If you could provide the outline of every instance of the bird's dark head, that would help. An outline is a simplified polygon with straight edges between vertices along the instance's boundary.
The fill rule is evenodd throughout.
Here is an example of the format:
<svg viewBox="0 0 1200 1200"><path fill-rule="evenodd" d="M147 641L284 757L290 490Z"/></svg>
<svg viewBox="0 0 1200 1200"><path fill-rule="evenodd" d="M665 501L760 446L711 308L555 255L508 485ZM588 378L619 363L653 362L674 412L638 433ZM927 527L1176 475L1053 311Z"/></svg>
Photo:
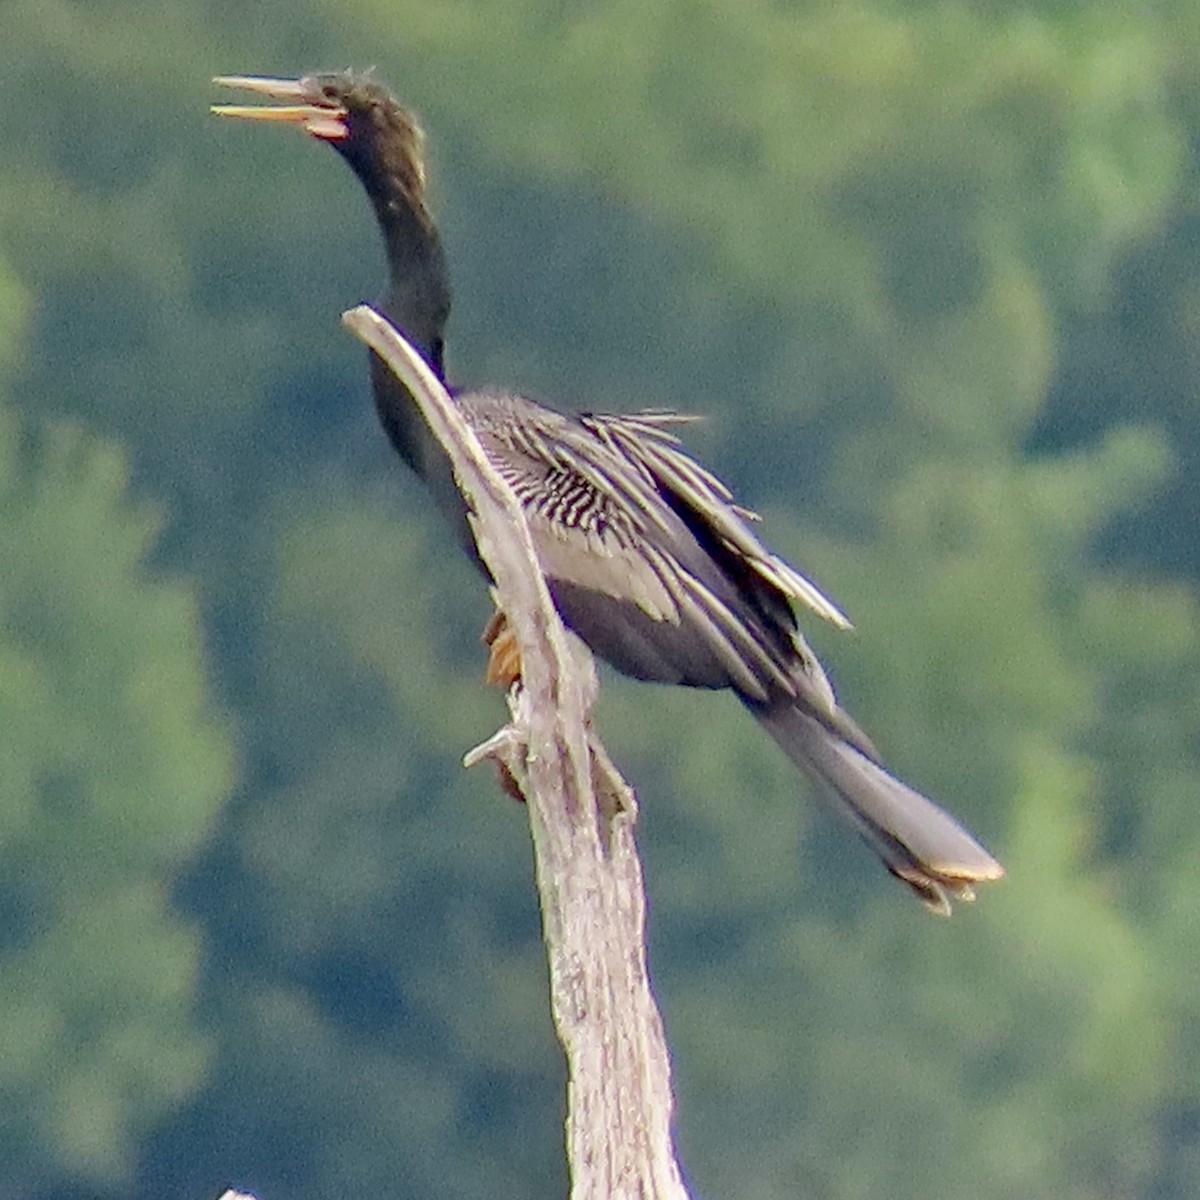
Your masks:
<svg viewBox="0 0 1200 1200"><path fill-rule="evenodd" d="M398 103L387 90L368 74L342 72L312 74L295 80L249 76L227 76L214 79L217 85L247 91L276 103L272 105L214 105L212 111L223 116L293 124L337 150L353 168L379 209L392 204L409 208L423 223L430 223L424 206L425 182L424 134L413 114Z"/></svg>
<svg viewBox="0 0 1200 1200"><path fill-rule="evenodd" d="M224 116L295 125L336 149L358 175L375 209L389 265L389 287L381 303L386 314L417 346L441 375L443 334L450 308L450 287L438 232L425 204L424 136L415 118L370 76L347 72L310 75L297 79L233 76L216 78L217 85L245 90L273 103L265 105L217 105L212 111Z"/></svg>

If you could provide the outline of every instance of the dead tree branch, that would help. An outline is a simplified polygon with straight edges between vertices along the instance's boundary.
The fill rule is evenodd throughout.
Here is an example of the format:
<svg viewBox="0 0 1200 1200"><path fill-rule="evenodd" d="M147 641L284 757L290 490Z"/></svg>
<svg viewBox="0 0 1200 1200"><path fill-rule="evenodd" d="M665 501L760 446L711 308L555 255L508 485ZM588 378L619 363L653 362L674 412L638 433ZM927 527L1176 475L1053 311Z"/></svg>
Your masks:
<svg viewBox="0 0 1200 1200"><path fill-rule="evenodd" d="M469 508L479 550L494 579L494 595L520 645L523 685L509 695L512 722L467 757L468 764L490 757L502 765L527 800L550 975L552 1014L568 1067L567 1147L572 1200L688 1200L672 1145L670 1066L661 1020L651 989L646 964L644 886L634 839L636 801L596 737L589 719L598 688L590 652L564 630L551 600L519 502L491 464L451 398L414 349L373 309L362 305L343 315L344 324L380 356L408 389L449 458Z"/></svg>

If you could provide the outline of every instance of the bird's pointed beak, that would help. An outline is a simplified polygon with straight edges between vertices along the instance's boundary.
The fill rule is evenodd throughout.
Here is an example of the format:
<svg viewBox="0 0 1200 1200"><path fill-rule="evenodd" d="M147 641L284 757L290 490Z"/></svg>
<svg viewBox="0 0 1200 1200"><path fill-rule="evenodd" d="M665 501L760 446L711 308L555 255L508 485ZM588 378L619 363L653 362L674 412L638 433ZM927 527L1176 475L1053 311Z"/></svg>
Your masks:
<svg viewBox="0 0 1200 1200"><path fill-rule="evenodd" d="M251 120L281 122L301 125L310 135L328 140L339 140L350 135L346 121L347 111L344 107L327 101L303 79L286 79L250 76L222 76L212 79L215 85L250 92L279 103L273 106L245 105L212 105L209 110L217 115Z"/></svg>

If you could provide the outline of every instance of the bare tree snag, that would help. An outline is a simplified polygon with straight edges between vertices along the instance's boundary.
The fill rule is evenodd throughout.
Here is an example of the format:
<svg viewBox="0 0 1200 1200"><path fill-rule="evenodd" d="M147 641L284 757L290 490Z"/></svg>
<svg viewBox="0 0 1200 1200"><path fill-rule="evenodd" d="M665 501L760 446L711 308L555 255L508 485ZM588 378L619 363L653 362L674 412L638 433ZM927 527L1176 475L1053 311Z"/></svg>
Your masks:
<svg viewBox="0 0 1200 1200"><path fill-rule="evenodd" d="M644 885L634 838L637 802L595 735L590 719L598 687L590 652L564 628L551 601L519 502L488 460L451 398L419 355L381 315L366 305L343 314L343 323L381 357L412 394L430 428L447 453L468 506L481 555L492 573L495 597L521 647L523 685L508 694L512 722L466 757L468 766L487 757L500 764L528 802L544 935L549 960L552 1014L568 1067L567 1144L572 1200L687 1200L671 1138L672 1099L669 1057L646 966Z"/></svg>

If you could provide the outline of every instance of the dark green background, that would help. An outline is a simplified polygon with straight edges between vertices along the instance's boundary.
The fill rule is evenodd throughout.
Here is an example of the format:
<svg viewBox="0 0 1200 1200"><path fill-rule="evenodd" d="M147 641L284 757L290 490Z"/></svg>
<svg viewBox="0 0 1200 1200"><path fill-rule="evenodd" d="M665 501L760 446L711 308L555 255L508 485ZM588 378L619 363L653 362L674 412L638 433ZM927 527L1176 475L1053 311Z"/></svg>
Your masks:
<svg viewBox="0 0 1200 1200"><path fill-rule="evenodd" d="M965 817L1011 874L948 924L929 920L813 802L789 766L730 699L608 682L600 719L641 797L655 975L677 1068L679 1146L697 1197L749 1200L1184 1200L1200 1193L1200 612L1196 469L1200 459L1200 5L1094 3L435 0L208 1L9 0L2 10L0 167L0 1190L8 1200L192 1200L233 1182L271 1200L546 1197L562 1194L562 1067L552 1039L524 813L458 759L503 717L480 681L486 597L385 445L368 405L362 349L338 328L338 313L380 289L381 259L368 208L337 156L297 133L210 119L211 75L374 65L430 129L435 197L457 285L451 373L594 409L673 405L712 416L689 442L767 516L767 536L848 609L857 631L811 630L843 696L900 771Z"/></svg>

